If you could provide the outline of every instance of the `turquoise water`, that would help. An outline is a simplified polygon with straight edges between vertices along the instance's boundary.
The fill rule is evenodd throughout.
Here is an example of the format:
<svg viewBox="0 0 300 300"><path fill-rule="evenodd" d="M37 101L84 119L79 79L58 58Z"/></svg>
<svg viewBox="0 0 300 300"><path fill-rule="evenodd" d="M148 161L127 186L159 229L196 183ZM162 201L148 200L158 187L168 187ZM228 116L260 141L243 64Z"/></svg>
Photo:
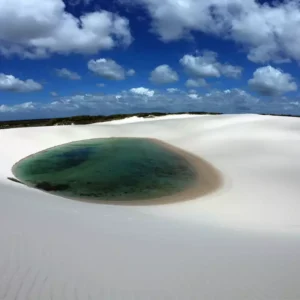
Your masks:
<svg viewBox="0 0 300 300"><path fill-rule="evenodd" d="M148 139L136 138L108 138L104 139L85 140L62 145L37 153L18 162L13 168L13 172L17 179L30 186L61 196L85 200L125 201L130 200L139 200L164 197L180 192L195 183L196 173L189 163L181 156L161 144Z"/></svg>

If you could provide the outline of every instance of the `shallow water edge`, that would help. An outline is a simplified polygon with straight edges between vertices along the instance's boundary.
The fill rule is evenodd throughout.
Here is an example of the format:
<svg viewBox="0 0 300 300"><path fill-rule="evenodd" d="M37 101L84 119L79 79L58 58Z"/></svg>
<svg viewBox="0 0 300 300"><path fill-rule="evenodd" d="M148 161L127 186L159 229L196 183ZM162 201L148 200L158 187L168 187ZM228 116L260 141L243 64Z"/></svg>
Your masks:
<svg viewBox="0 0 300 300"><path fill-rule="evenodd" d="M193 183L183 190L169 195L155 198L147 199L121 200L109 200L101 199L97 200L88 198L72 196L66 196L53 193L48 191L47 193L56 196L81 201L85 202L98 203L117 205L155 205L172 203L182 201L186 201L201 197L216 191L222 186L223 182L221 173L209 163L197 156L184 150L157 139L141 138L123 138L113 137L112 139L142 139L154 143L167 150L179 156L180 158L185 160L191 168L194 174L196 179ZM24 158L15 164L12 169L13 174L16 175L15 172L16 166L31 157L37 154L41 154L47 151L50 151L58 147L62 147L71 143L65 143L67 144L58 145L28 156ZM95 138L97 139L82 140L71 142L74 143L87 142L93 142L97 140L101 140L101 138ZM18 180L30 187L35 187L29 185L16 176ZM110 138L104 138L105 140L109 140Z"/></svg>

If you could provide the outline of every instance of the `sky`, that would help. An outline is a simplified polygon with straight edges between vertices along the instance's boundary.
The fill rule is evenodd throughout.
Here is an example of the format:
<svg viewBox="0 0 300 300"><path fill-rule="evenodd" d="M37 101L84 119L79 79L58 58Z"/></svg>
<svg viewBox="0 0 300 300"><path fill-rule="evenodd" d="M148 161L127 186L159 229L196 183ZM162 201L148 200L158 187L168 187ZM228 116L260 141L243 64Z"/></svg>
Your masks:
<svg viewBox="0 0 300 300"><path fill-rule="evenodd" d="M300 115L299 71L300 55L300 27L300 1L210 0L6 0L0 0L0 120L62 117L76 115L106 115L120 113L154 112L190 112L194 111L236 113L267 113Z"/></svg>

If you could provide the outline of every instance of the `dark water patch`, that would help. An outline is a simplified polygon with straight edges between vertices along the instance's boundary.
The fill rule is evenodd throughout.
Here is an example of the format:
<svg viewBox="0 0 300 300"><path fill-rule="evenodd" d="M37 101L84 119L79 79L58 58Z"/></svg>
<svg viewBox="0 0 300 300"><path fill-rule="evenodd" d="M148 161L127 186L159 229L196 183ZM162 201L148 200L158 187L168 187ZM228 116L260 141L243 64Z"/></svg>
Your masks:
<svg viewBox="0 0 300 300"><path fill-rule="evenodd" d="M65 191L69 189L70 189L70 185L66 184L54 184L49 182L45 182L45 181L43 182L39 182L34 185L36 187L34 188L40 189L45 191L54 192L61 191Z"/></svg>
<svg viewBox="0 0 300 300"><path fill-rule="evenodd" d="M92 145L87 145L85 148L81 145L74 145L73 147L57 148L52 148L54 149L44 151L43 155L36 155L34 161L30 160L28 165L25 162L27 173L31 174L32 176L45 174L45 169L47 173L58 173L71 168L76 167L88 160L93 151Z"/></svg>
<svg viewBox="0 0 300 300"><path fill-rule="evenodd" d="M22 182L13 177L7 177L7 179L11 181L16 183L23 184Z"/></svg>
<svg viewBox="0 0 300 300"><path fill-rule="evenodd" d="M80 141L62 145L34 154L18 162L13 168L13 173L19 180L32 187L46 191L56 195L74 199L104 202L143 200L156 199L171 196L182 192L191 187L201 183L196 169L185 156L180 155L178 151L172 151L172 147L168 147L164 144L155 140L138 138L109 138Z"/></svg>

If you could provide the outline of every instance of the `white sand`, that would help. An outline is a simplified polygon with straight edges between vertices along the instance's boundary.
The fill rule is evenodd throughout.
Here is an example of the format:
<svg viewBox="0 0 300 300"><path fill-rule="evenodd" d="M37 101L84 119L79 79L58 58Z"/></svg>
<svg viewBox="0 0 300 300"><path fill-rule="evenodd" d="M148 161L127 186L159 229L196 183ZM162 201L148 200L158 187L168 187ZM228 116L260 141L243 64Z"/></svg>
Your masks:
<svg viewBox="0 0 300 300"><path fill-rule="evenodd" d="M94 125L14 129L0 131L0 299L80 299L157 299L300 300L300 158L300 119L251 115L228 115L224 116L182 116L158 118L147 120L134 120ZM6 180L7 176L12 176L11 168L14 163L26 156L49 147L76 140L111 136L128 136L157 138L201 157L218 169L224 175L224 186L216 192L195 200L163 205L141 206L119 206L90 204L57 197Z"/></svg>

